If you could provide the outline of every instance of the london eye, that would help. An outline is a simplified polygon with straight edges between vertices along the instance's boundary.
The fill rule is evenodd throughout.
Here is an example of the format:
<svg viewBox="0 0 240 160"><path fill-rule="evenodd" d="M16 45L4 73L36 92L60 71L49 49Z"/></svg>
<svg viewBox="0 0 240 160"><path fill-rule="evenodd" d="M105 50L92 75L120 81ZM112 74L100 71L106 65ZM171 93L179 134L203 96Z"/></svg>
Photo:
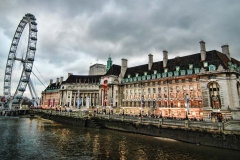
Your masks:
<svg viewBox="0 0 240 160"><path fill-rule="evenodd" d="M22 101L24 92L26 91L27 85L32 96L36 98L36 92L31 81L30 76L32 72L33 65L35 56L37 41L37 25L35 16L33 14L27 13L20 21L19 25L18 25L14 35L12 41L8 55L7 60L4 79L4 86L3 90L6 104L9 109L15 109L19 107Z"/></svg>

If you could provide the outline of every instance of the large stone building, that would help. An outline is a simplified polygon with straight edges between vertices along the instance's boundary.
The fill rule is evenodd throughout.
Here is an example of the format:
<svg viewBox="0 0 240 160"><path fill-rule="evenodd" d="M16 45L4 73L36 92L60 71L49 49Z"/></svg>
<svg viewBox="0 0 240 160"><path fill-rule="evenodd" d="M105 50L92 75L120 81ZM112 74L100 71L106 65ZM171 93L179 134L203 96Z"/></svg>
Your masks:
<svg viewBox="0 0 240 160"><path fill-rule="evenodd" d="M128 60L123 58L121 66L113 64L107 67L107 73L96 77L86 76L85 79L89 79L85 85L86 92L82 90L84 85L83 81L84 77L71 75L59 88L58 93L61 105L66 104L72 106L76 106L76 98L79 89L81 94L80 97L92 99L90 105L95 106L115 106L117 112L127 114L152 114L156 116L182 118L187 117L207 120L212 116L227 118L239 118L240 90L239 74L240 72L240 62L231 57L228 45L222 45L222 52L214 50L210 51L206 51L205 42L200 41L200 53L193 54L181 57L177 57L172 59L168 59L168 52L163 50L163 60L155 62L153 60L153 55L148 55L149 63L133 67L127 67ZM77 79L81 79L81 83L78 83ZM82 104L85 104L83 99Z"/></svg>

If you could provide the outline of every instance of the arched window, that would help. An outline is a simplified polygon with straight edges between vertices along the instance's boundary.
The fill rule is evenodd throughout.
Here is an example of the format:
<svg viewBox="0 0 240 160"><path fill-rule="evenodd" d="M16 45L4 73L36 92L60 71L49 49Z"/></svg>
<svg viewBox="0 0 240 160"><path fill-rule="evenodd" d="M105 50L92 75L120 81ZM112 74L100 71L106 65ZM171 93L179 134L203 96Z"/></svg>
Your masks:
<svg viewBox="0 0 240 160"><path fill-rule="evenodd" d="M210 95L208 96L210 96L211 106L213 109L219 109L221 108L221 104L219 92L219 84L216 82L212 82L208 84L209 92Z"/></svg>

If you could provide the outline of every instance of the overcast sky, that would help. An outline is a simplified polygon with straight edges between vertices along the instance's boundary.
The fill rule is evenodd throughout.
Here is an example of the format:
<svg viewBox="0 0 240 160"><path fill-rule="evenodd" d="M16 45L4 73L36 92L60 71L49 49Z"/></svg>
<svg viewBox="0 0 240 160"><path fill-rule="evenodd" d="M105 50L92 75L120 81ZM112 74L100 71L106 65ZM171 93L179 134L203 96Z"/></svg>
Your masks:
<svg viewBox="0 0 240 160"><path fill-rule="evenodd" d="M91 64L97 63L106 64L109 55L111 56L114 64L121 65L121 58L127 58L129 67L148 63L148 54L152 53L154 62L158 61L162 61L162 51L166 49L169 53L169 58L191 54L200 53L200 48L199 41L203 39L206 43L206 50L216 50L221 51L221 45L229 44L231 56L240 60L240 47L239 43L240 35L240 0L234 0L229 1L225 0L210 1L208 0L143 0L38 0L0 0L0 84L0 95L3 95L3 82L6 63L12 39L19 22L26 13L32 13L36 17L38 25L38 34L37 49L34 64L45 80L44 81L34 67L34 72L47 87L51 78L55 82L56 78L63 76L65 81L68 73L72 73L76 75L87 75ZM44 88L44 86L38 82L35 76L31 75L39 95Z"/></svg>

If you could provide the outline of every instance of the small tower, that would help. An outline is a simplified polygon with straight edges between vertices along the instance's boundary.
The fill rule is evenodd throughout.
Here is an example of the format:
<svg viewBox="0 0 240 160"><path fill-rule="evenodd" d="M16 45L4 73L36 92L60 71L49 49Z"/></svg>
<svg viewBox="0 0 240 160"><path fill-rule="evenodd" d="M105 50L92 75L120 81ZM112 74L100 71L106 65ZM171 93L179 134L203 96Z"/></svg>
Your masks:
<svg viewBox="0 0 240 160"><path fill-rule="evenodd" d="M110 55L109 56L107 63L106 72L110 69L112 65L112 61Z"/></svg>

